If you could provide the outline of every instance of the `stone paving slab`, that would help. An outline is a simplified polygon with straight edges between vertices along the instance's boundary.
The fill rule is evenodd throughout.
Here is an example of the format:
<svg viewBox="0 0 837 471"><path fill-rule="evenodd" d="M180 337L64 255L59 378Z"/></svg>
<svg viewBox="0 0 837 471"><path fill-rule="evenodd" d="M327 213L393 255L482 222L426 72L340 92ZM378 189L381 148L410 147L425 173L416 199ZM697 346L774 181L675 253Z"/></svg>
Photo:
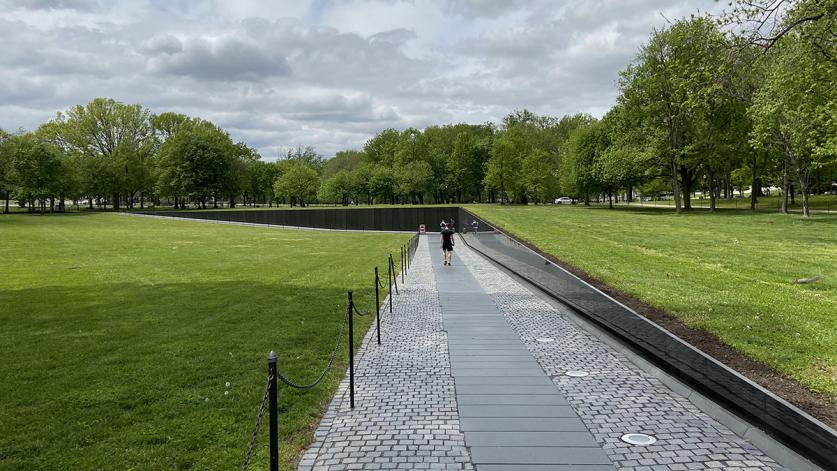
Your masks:
<svg viewBox="0 0 837 471"><path fill-rule="evenodd" d="M496 395L484 394L457 394L457 401L460 406L469 405L485 405L489 404L500 405L567 405L568 403L565 398L550 394L535 395L529 394L520 394L516 395L508 394L500 394Z"/></svg>
<svg viewBox="0 0 837 471"><path fill-rule="evenodd" d="M528 464L563 465L582 465L586 464L609 465L610 461L597 445L584 447L578 446L563 446L538 447L504 446L487 447L475 446L470 447L472 458L475 463L523 465ZM480 471L485 465L476 468ZM613 470L612 466L607 469Z"/></svg>
<svg viewBox="0 0 837 471"><path fill-rule="evenodd" d="M530 447L545 446L558 446L562 445L573 446L584 446L593 447L597 446L596 442L588 435L582 435L573 432L541 431L519 432L499 431L497 432L471 432L467 434L466 441L466 445L471 446L482 446L484 447L510 445L508 446L526 446Z"/></svg>
<svg viewBox="0 0 837 471"><path fill-rule="evenodd" d="M500 431L519 432L555 431L578 432L588 431L581 419L577 418L462 418L460 421L461 430L465 432L496 432Z"/></svg>

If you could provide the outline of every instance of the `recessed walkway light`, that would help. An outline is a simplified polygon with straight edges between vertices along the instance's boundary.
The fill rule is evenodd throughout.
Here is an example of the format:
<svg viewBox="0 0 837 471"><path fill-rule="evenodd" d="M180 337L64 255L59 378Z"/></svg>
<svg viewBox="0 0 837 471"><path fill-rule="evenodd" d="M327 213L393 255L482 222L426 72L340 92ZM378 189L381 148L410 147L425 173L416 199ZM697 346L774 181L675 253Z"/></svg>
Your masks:
<svg viewBox="0 0 837 471"><path fill-rule="evenodd" d="M536 341L538 342L545 343L549 343L554 341L556 339L552 338L537 338Z"/></svg>
<svg viewBox="0 0 837 471"><path fill-rule="evenodd" d="M565 372L566 377L567 376L574 377L585 377L589 375L589 373L585 371L579 370L569 370Z"/></svg>
<svg viewBox="0 0 837 471"><path fill-rule="evenodd" d="M638 433L629 433L621 436L620 439L624 442L632 445L643 446L651 445L656 443L657 439L650 435Z"/></svg>

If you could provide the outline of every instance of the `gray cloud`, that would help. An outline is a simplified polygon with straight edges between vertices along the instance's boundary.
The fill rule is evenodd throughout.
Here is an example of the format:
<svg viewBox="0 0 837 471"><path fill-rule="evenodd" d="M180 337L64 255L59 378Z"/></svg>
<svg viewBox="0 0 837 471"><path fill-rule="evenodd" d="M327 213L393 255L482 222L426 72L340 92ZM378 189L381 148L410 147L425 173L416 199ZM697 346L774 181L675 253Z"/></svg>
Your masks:
<svg viewBox="0 0 837 471"><path fill-rule="evenodd" d="M99 2L96 0L12 0L0 2L0 6L5 8L14 6L19 8L31 10L68 10L93 11L99 7Z"/></svg>
<svg viewBox="0 0 837 471"><path fill-rule="evenodd" d="M663 17L676 18L716 4L711 0L667 0L515 1L435 0L428 2L389 0L305 1L277 5L257 0L214 2L143 0L102 4L91 0L30 0L25 2L0 0L6 11L0 22L0 42L8 46L0 57L0 129L33 128L59 111L101 95L150 107L154 112L175 111L209 119L228 129L234 138L256 147L270 160L289 147L311 144L328 156L341 149L361 147L370 136L385 128L423 127L433 123L498 121L514 108L526 107L542 114L559 115L583 111L601 115L615 102L617 73L630 62L653 28L665 24Z"/></svg>
<svg viewBox="0 0 837 471"><path fill-rule="evenodd" d="M204 80L229 81L242 80L249 81L265 79L269 77L290 75L291 70L286 59L281 55L258 44L251 44L235 38L221 38L213 41L201 38L189 40L178 48L172 38L161 44L157 44L156 54L149 58L149 67L152 72L175 75L182 75Z"/></svg>

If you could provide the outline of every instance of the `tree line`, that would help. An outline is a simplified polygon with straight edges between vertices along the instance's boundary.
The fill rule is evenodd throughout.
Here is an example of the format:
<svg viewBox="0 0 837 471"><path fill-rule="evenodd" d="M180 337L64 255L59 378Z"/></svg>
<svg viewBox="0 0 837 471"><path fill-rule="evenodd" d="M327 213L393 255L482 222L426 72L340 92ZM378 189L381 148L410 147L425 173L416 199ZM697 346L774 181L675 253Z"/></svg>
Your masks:
<svg viewBox="0 0 837 471"><path fill-rule="evenodd" d="M582 201L666 195L674 199L675 211L689 210L694 192L708 195L713 211L718 200L750 187L753 209L764 186L780 186L786 212L788 195L800 194L804 216L809 216L808 195L837 189L834 180L837 159L837 0L758 0L739 3L723 17L687 17L655 31L618 78L619 95L615 105L600 120L584 113L560 117L540 116L524 109L512 112L499 123L458 124L380 131L360 149L337 152L332 159L325 159L309 147L293 149L276 162L264 162L255 149L233 141L227 132L209 121L169 112L156 115L143 107L101 98L69 109L32 132L0 133L0 190L7 212L10 198L34 210L61 210L68 199L93 208L145 207L148 200L178 208L278 203L302 206L313 202L338 204L488 202L543 204L563 195ZM732 34L724 25L736 24Z"/></svg>

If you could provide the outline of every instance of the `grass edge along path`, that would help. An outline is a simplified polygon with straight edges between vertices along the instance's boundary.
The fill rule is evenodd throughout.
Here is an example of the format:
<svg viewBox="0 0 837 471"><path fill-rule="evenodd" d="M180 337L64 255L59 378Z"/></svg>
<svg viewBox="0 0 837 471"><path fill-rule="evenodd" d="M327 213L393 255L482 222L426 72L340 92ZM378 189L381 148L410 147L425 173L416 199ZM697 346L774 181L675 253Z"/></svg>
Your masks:
<svg viewBox="0 0 837 471"><path fill-rule="evenodd" d="M599 288L686 340L832 426L837 426L837 320L828 314L837 301L836 263L837 257L837 217L817 216L812 224L793 216L743 212L702 213L677 216L661 210L618 209L571 207L509 207L468 205L468 209ZM759 261L752 267L742 267L741 256L718 257L718 251L726 254L729 243L739 251L742 245L773 237L791 245L793 239L783 240L790 232L809 245L807 254L787 251ZM771 273L773 278L754 284L753 292L736 299L735 289L713 286L714 270L726 272L736 269L743 272L743 278ZM668 237L687 238L691 231L695 225L694 247L686 256L697 258L681 266L673 264L665 246ZM794 273L807 273L811 270L826 271L826 280L810 285L793 285ZM760 219L750 234L736 226L750 218ZM703 238L720 226L730 230L710 237L719 241L714 248ZM668 267L658 276L646 270L659 268L659 259L665 259ZM803 306L792 306L800 294L814 300ZM784 298L780 288L795 289L797 296ZM695 263L708 267L709 274L692 271ZM771 312L777 301L785 301L784 312ZM736 277L725 278L735 287L742 281ZM779 224L779 234L772 236L767 231ZM810 319L800 319L804 314L813 311ZM800 236L800 226L810 228ZM766 351L774 353L772 357L761 355ZM658 259L643 266L646 259Z"/></svg>
<svg viewBox="0 0 837 471"><path fill-rule="evenodd" d="M0 256L4 271L0 284L0 430L0 469L224 469L239 468L252 430L266 381L267 352L277 350L280 369L294 380L307 383L316 377L328 360L345 314L347 289L353 289L360 311L374 311L373 269L376 264L385 276L387 255L395 255L411 235L296 230L212 224L196 221L132 217L112 214L12 215L0 217ZM342 345L334 367L321 385L306 394L279 387L282 470L293 469L346 370L346 345ZM267 469L267 432L264 423L250 469ZM374 318L356 317L355 342L358 347Z"/></svg>

